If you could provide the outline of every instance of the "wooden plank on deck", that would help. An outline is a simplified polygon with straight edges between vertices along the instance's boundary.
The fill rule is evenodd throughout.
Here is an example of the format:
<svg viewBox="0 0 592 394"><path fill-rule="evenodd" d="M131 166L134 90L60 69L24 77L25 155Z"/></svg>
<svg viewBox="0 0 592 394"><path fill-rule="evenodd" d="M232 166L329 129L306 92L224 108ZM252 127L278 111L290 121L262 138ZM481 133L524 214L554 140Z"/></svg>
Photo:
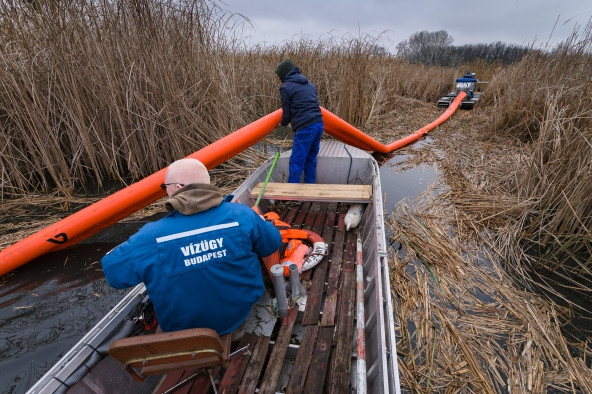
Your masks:
<svg viewBox="0 0 592 394"><path fill-rule="evenodd" d="M350 391L350 376L352 349L354 326L354 315L356 280L354 271L343 270L341 274L340 287L340 292L338 308L338 321L335 336L335 349L332 355L329 382L328 393L333 394L348 392Z"/></svg>
<svg viewBox="0 0 592 394"><path fill-rule="evenodd" d="M297 228L301 228L300 224L301 225L302 225L307 215L311 205L311 202L305 202L301 204L300 209L292 224L293 226Z"/></svg>
<svg viewBox="0 0 592 394"><path fill-rule="evenodd" d="M343 262L342 267L343 270L348 271L355 272L355 263L357 244L357 229L354 229L346 232L346 238L345 245Z"/></svg>
<svg viewBox="0 0 592 394"><path fill-rule="evenodd" d="M224 374L218 387L218 392L223 393L234 393L236 392L247 367L250 357L253 352L258 339L257 335L249 333L246 333L237 346L236 350L247 348L239 353L232 356L229 364Z"/></svg>
<svg viewBox="0 0 592 394"><path fill-rule="evenodd" d="M302 227L301 228L309 230L320 234L315 228L315 224L320 220L324 218L324 213L321 212L321 207L319 202L311 202L310 206L306 215L302 223ZM323 215L320 219L318 219L320 214Z"/></svg>
<svg viewBox="0 0 592 394"><path fill-rule="evenodd" d="M303 337L297 353L293 368L290 373L290 378L286 390L286 394L291 394L302 393L302 391L306 377L312 358L312 356L317 337L319 326L316 325L305 326Z"/></svg>
<svg viewBox="0 0 592 394"><path fill-rule="evenodd" d="M243 394L251 394L255 392L261 371L262 371L267 354L270 338L266 336L259 336L256 343L248 364L248 367L243 377L238 393Z"/></svg>
<svg viewBox="0 0 592 394"><path fill-rule="evenodd" d="M314 352L313 357L305 383L303 393L322 393L324 392L323 388L328 367L328 363L331 351L334 327L320 327Z"/></svg>
<svg viewBox="0 0 592 394"><path fill-rule="evenodd" d="M275 183L269 182L264 191L262 197L267 199L282 200L309 201L332 201L355 202L365 202L369 201L372 195L372 185L366 185L328 184L311 184L289 183ZM253 198L257 198L263 185L262 181L256 185L251 191L250 196Z"/></svg>
<svg viewBox="0 0 592 394"><path fill-rule="evenodd" d="M311 202L303 204L303 207L309 203L309 206L306 214L298 224L301 224L300 228L312 231L320 235L320 234L314 227L316 223L324 217L325 212L321 212L321 207L319 202ZM314 270L308 270L301 273L301 280L310 280L312 274Z"/></svg>
<svg viewBox="0 0 592 394"><path fill-rule="evenodd" d="M286 316L282 319L282 323L267 365L259 392L261 394L275 394L277 386L284 360L287 351L298 312L298 307L293 307Z"/></svg>
<svg viewBox="0 0 592 394"><path fill-rule="evenodd" d="M302 322L302 325L318 324L326 278L326 274L329 263L329 256L325 256L321 262L317 266L314 270L314 274L308 294L306 306ZM333 203L327 205L323 203L323 212L326 212L324 223L317 223L315 229L321 229L323 241L327 243L331 249L332 244L335 215L337 204Z"/></svg>
<svg viewBox="0 0 592 394"><path fill-rule="evenodd" d="M294 207L292 207L287 210L281 215L281 220L291 225L296 217L298 213L298 209Z"/></svg>
<svg viewBox="0 0 592 394"><path fill-rule="evenodd" d="M323 308L323 312L321 320L321 326L333 326L336 312L336 307L338 299L338 294L339 280L343 258L343 254L345 238L345 225L344 223L345 211L339 215L337 228L335 236L333 251L331 258L331 266L327 283L327 293Z"/></svg>

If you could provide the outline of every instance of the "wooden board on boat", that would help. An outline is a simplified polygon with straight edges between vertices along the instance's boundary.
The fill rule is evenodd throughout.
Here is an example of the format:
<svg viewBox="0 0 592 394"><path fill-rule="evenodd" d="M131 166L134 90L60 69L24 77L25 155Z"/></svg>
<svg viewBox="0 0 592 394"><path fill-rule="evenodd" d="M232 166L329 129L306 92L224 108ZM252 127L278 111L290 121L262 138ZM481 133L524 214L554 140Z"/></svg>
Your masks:
<svg viewBox="0 0 592 394"><path fill-rule="evenodd" d="M283 183L275 183L269 182L266 187L263 193L263 198L278 200L313 201L331 201L354 202L368 202L372 196L372 185L327 184L305 184ZM251 198L257 198L264 183L260 182L251 190Z"/></svg>

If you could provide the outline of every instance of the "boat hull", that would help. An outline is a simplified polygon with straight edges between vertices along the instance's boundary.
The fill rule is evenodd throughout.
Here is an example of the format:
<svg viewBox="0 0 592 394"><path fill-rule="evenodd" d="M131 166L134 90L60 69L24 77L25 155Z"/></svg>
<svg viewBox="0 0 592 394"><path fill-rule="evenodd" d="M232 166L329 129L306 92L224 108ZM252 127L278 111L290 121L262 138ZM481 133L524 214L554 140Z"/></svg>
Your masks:
<svg viewBox="0 0 592 394"><path fill-rule="evenodd" d="M303 216L309 212L326 210L326 218L300 219L302 226L317 226L319 233L333 238L332 245L345 245L339 252L333 251L308 277L304 272L303 281L310 281L309 297L322 294L316 298L324 309L319 317L307 318L312 299L298 304L299 312L293 316L293 330L287 334L288 338L296 337L298 345L285 343L283 363L292 365L291 369L282 368L278 381L290 385L290 373L295 376L297 368L293 366L309 340L321 349L328 344L332 351L331 360L338 357L337 352L345 350L344 356L351 370L344 382L332 382L352 388L363 385L355 379L363 379L368 393L400 393L399 379L385 232L382 196L378 165L369 153L337 141L323 141L318 157L317 184L371 185L373 193L366 203L360 224L356 229L346 232L343 220L347 203L340 201L300 202L292 217ZM71 381L95 350L109 345L116 338L121 336L121 327L133 317L136 310L148 299L144 285L139 285L128 293L125 298L80 341L31 389L28 393L52 393L65 390L61 382ZM352 312L341 312L349 303L355 304L354 300L344 300L331 306L330 284L325 290L325 283L331 283L333 273L341 274L340 290L346 288L356 288L356 274L353 266L355 247L355 233L361 240L361 265L363 273L363 349L355 346L361 338L353 334L355 323L346 319ZM273 310L265 317L259 311L272 309L267 294L260 301L262 308L255 308L246 325L247 337L268 338L270 348L279 347L282 339L273 335L280 323L280 337L288 315L281 321ZM252 192L255 187L266 179L272 160L268 160L244 181L233 194L235 202L252 206L256 199ZM269 182L283 182L288 177L290 152L285 152L280 155ZM278 206L278 202L263 196L259 205L263 213ZM133 389L140 391L153 389L154 379ZM364 356L366 371L359 371L357 359ZM331 308L335 309L335 322L327 321ZM127 374L122 366L117 370L111 371L111 375ZM345 345L332 347L331 343L345 340ZM317 274L322 268L326 273L319 281ZM315 281L321 286L319 291L312 291ZM352 347L360 357L351 358ZM335 295L345 297L336 286ZM328 371L320 384L330 378ZM314 381L318 376L311 376L306 382ZM274 357L275 351L271 349L269 357ZM340 266L334 267L338 259ZM324 365L329 363L329 355Z"/></svg>

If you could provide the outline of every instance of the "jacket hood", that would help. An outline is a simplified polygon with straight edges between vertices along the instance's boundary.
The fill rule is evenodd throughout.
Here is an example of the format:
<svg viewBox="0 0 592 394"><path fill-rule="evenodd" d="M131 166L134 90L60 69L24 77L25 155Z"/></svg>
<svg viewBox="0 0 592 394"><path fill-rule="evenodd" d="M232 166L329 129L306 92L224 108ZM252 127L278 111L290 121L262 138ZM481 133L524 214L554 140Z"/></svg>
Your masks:
<svg viewBox="0 0 592 394"><path fill-rule="evenodd" d="M177 211L185 215L190 215L207 210L218 205L222 202L223 198L218 188L215 186L207 184L188 184L173 194L165 203L166 209L170 211Z"/></svg>
<svg viewBox="0 0 592 394"><path fill-rule="evenodd" d="M289 82L302 84L306 84L308 83L308 79L303 75L302 75L300 70L298 67L294 67L286 76L284 82Z"/></svg>

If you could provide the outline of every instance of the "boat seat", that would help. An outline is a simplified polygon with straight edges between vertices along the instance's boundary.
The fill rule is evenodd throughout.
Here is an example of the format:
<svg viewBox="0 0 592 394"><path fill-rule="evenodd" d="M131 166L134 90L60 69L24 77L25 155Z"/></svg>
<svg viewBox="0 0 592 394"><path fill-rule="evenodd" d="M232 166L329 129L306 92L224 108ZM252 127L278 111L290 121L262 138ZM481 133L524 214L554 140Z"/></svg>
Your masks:
<svg viewBox="0 0 592 394"><path fill-rule="evenodd" d="M309 201L320 201L320 202L337 200L345 202L351 202L368 203L372 196L372 185L336 184L315 184L293 183L275 183L269 182L264 191L262 197L267 199L280 200ZM254 198L258 197L264 182L260 182L250 191L250 197Z"/></svg>
<svg viewBox="0 0 592 394"><path fill-rule="evenodd" d="M156 375L179 370L196 369L219 365L224 368L228 367L231 341L231 334L227 334L220 337L215 330L207 328L196 328L170 332L164 332L120 339L113 342L107 352L113 357L123 363L127 371L138 381L143 381L147 376Z"/></svg>

